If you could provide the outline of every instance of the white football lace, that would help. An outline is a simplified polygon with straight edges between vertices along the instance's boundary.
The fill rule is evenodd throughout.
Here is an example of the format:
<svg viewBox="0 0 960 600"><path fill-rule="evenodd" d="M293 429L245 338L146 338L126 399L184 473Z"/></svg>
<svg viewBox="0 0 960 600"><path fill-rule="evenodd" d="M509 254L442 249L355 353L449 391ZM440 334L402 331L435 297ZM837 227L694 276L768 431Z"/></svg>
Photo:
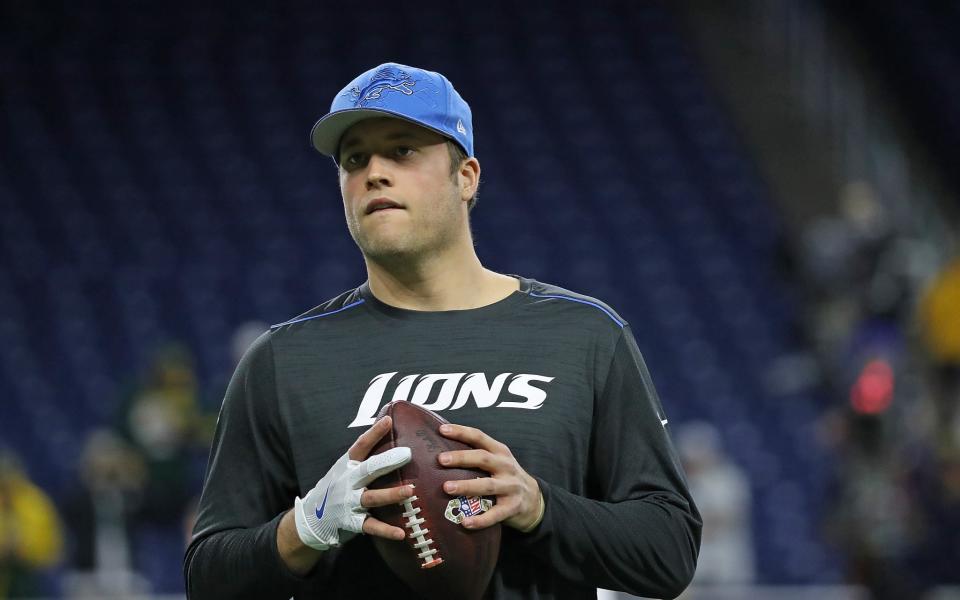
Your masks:
<svg viewBox="0 0 960 600"><path fill-rule="evenodd" d="M425 523L425 519L416 516L421 512L421 507L414 507L413 502L419 499L416 495L411 497L400 503L405 510L401 515L407 520L405 527L411 531L407 536L411 539L416 539L416 543L412 546L418 550L422 550L417 557L423 559L422 568L428 568L434 566L443 562L441 557L437 556L438 550L429 547L434 543L432 539L426 536L430 531L426 528L421 528L421 524Z"/></svg>

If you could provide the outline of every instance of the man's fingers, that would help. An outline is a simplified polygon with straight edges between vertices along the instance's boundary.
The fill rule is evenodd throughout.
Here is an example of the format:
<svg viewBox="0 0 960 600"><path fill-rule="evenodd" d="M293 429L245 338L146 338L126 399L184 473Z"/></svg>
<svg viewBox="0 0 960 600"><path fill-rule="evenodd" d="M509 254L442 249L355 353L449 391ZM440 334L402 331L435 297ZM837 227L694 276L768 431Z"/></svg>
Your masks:
<svg viewBox="0 0 960 600"><path fill-rule="evenodd" d="M440 433L448 438L458 440L478 449L483 449L496 454L510 454L509 449L503 444L492 438L482 431L476 428L459 425L449 424L444 424L439 429Z"/></svg>
<svg viewBox="0 0 960 600"><path fill-rule="evenodd" d="M445 467L472 467L480 469L492 474L498 464L498 457L487 450L477 449L472 450L465 450L445 452L438 455L438 461Z"/></svg>
<svg viewBox="0 0 960 600"><path fill-rule="evenodd" d="M386 416L376 421L367 431L360 435L348 451L348 455L351 460L361 461L367 458L370 452L391 428L392 424L392 417Z"/></svg>
<svg viewBox="0 0 960 600"><path fill-rule="evenodd" d="M412 486L407 485L392 488L372 490L366 490L362 493L361 500L361 506L368 508L384 506L400 503L413 495L414 491Z"/></svg>
<svg viewBox="0 0 960 600"><path fill-rule="evenodd" d="M495 524L506 520L512 516L513 511L504 505L497 504L482 514L465 519L462 525L468 529L481 529L489 527Z"/></svg>
<svg viewBox="0 0 960 600"><path fill-rule="evenodd" d="M359 489L365 487L382 475L394 470L410 462L412 455L409 447L396 447L371 457L361 463L350 474L352 489Z"/></svg>
<svg viewBox="0 0 960 600"><path fill-rule="evenodd" d="M492 478L476 478L478 479L466 480L448 481L444 483L443 490L449 494L461 496L497 496L514 491L499 480Z"/></svg>
<svg viewBox="0 0 960 600"><path fill-rule="evenodd" d="M402 540L407 536L403 529L389 525L371 516L366 518L363 524L363 533L370 535L392 540Z"/></svg>

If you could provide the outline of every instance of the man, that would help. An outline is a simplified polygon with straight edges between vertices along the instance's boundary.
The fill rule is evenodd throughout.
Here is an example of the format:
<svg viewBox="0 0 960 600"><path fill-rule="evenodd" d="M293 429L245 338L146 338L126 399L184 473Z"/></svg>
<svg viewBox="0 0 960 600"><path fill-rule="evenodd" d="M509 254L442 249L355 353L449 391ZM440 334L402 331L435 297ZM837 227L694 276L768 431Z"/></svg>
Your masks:
<svg viewBox="0 0 960 600"><path fill-rule="evenodd" d="M194 535L185 559L187 586L192 598L323 598L414 597L377 556L369 536L400 540L404 533L368 515L367 508L399 502L413 493L409 486L367 491L367 483L409 461L409 449L395 449L370 461L367 455L391 424L373 421L381 405L395 398L416 402L458 423L440 433L477 449L440 455L442 465L480 468L491 476L444 487L451 495L495 495L495 507L462 523L478 529L501 521L505 528L500 557L486 596L493 598L595 598L597 587L659 597L676 597L692 578L699 546L700 520L666 430L667 421L628 325L610 308L597 300L523 277L496 273L481 266L472 244L468 215L476 196L481 166L473 155L471 110L443 75L390 62L365 72L343 89L311 133L314 147L336 160L347 225L365 260L368 281L299 317L273 327L249 349L229 385L219 419Z"/></svg>

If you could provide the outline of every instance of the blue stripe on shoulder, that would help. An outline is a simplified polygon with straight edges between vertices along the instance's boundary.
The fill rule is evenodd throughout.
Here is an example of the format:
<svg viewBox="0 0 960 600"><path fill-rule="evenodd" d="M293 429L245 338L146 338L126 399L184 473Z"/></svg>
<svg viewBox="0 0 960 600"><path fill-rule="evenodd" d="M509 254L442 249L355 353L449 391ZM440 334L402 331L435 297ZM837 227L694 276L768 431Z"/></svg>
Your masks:
<svg viewBox="0 0 960 600"><path fill-rule="evenodd" d="M561 299L591 306L599 309L603 312L621 328L625 328L625 323L616 317L611 311L597 303L562 295L554 295L538 294L533 292L529 292L530 297L531 296L542 298L548 298Z"/></svg>
<svg viewBox="0 0 960 600"><path fill-rule="evenodd" d="M315 319L332 315L346 310L364 303L364 299L360 299L360 300L344 306L339 309L332 311L316 315L294 319L270 326L270 329L275 329L284 326L297 323Z"/></svg>

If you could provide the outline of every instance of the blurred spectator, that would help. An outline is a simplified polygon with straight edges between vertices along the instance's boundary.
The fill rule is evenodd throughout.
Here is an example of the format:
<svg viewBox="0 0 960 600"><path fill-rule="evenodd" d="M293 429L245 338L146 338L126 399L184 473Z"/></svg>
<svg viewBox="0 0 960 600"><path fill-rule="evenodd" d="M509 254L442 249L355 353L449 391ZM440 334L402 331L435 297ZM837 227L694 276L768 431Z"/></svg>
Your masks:
<svg viewBox="0 0 960 600"><path fill-rule="evenodd" d="M908 325L920 285L929 276L939 254L928 243L911 238L868 183L853 181L841 188L837 215L817 218L805 232L801 258L806 278L814 292L809 330L825 373L835 393L835 404L824 416L828 443L837 456L826 535L845 553L848 580L866 586L874 598L917 598L956 565L956 550L949 548L949 511L957 511L944 487L942 449L930 448L932 442L953 436L942 432L955 417L955 401L928 406L922 390L922 375ZM921 333L941 374L944 357L960 355L960 264L940 277L921 306ZM937 573L936 564L951 565Z"/></svg>
<svg viewBox="0 0 960 600"><path fill-rule="evenodd" d="M918 510L924 525L921 536L910 558L910 570L926 589L945 584L960 585L960 539L957 534L960 530L960 454L953 445L952 450L942 446L934 446L933 453L926 454L913 473L909 484L916 493L919 505Z"/></svg>
<svg viewBox="0 0 960 600"><path fill-rule="evenodd" d="M924 270L919 264L926 260L926 245L913 243L896 228L872 186L866 182L851 181L840 190L839 215L818 217L806 228L800 255L808 287L813 290L813 313L809 324L811 336L829 374L838 379L839 388L845 393L843 374L829 373L832 368L844 369L851 366L847 363L852 340L893 328L894 337L900 335L899 329L912 300L913 288Z"/></svg>
<svg viewBox="0 0 960 600"><path fill-rule="evenodd" d="M955 259L939 273L925 291L918 308L920 334L928 364L930 418L925 420L926 427L919 439L918 459L910 483L917 491L920 510L926 524L922 538L913 557L913 568L927 585L960 583L960 542L957 533L960 529L960 293L960 259Z"/></svg>
<svg viewBox="0 0 960 600"><path fill-rule="evenodd" d="M269 329L269 325L260 321L247 321L240 324L235 330L231 338L231 353L232 361L230 369L231 373L252 343ZM224 394L225 386L220 395Z"/></svg>
<svg viewBox="0 0 960 600"><path fill-rule="evenodd" d="M0 455L0 598L30 597L46 593L41 576L43 572L55 566L61 558L63 541L60 520L53 504L46 494L29 480L15 457L5 452Z"/></svg>
<svg viewBox="0 0 960 600"><path fill-rule="evenodd" d="M184 547L180 532L195 492L192 478L194 454L208 443L206 422L199 406L199 385L190 353L180 345L168 344L157 351L144 379L131 393L121 413L120 432L143 462L145 472L137 503L132 509L131 520L132 552L136 569L150 580L157 592L172 592L182 590L179 565Z"/></svg>
<svg viewBox="0 0 960 600"><path fill-rule="evenodd" d="M933 395L937 438L941 446L956 446L960 438L960 354L960 257L946 266L928 287L920 303L919 316L921 335L933 372Z"/></svg>
<svg viewBox="0 0 960 600"><path fill-rule="evenodd" d="M188 469L188 456L190 448L198 439L202 421L198 406L198 384L190 354L181 346L169 345L159 350L150 366L145 380L132 394L122 413L121 431L141 457L146 467L146 476L141 501L137 509L137 521L177 527L190 496Z"/></svg>
<svg viewBox="0 0 960 600"><path fill-rule="evenodd" d="M129 530L131 515L137 505L146 474L143 460L119 437L107 430L96 430L90 434L81 457L78 486L68 495L63 512L70 529L70 565L72 570L67 577L65 586L71 597L97 598L106 596L131 595L149 591L146 582L131 570L131 539Z"/></svg>
<svg viewBox="0 0 960 600"><path fill-rule="evenodd" d="M920 318L922 334L928 353L936 364L960 366L960 257L947 265L932 282L925 292L920 307Z"/></svg>
<svg viewBox="0 0 960 600"><path fill-rule="evenodd" d="M701 546L694 584L741 584L753 582L755 576L755 559L750 521L751 515L752 494L749 481L743 470L731 461L723 450L719 434L715 427L705 422L691 422L679 428L676 439L679 453L688 477L691 494L702 514L704 523Z"/></svg>
<svg viewBox="0 0 960 600"><path fill-rule="evenodd" d="M907 567L908 558L916 544L922 526L914 497L908 485L908 471L893 443L896 433L895 421L889 413L864 414L846 410L832 416L832 437L838 457L832 494L833 504L826 521L828 536L840 547L847 559L848 581L866 586L875 599L919 597L919 581Z"/></svg>

